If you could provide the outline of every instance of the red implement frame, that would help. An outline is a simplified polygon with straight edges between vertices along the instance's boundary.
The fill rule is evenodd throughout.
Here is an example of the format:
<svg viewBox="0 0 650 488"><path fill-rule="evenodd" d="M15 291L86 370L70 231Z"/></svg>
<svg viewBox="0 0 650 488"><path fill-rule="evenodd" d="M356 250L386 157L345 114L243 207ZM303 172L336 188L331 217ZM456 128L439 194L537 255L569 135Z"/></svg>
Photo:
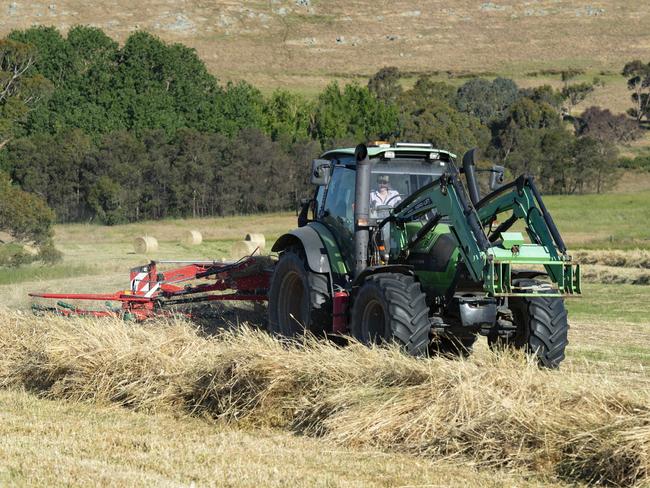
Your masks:
<svg viewBox="0 0 650 488"><path fill-rule="evenodd" d="M216 262L193 262L153 261L148 264L132 269L130 275L130 288L110 294L30 293L32 297L48 299L121 302L121 308L102 310L89 310L78 308L64 302L58 302L56 307L33 306L36 311L48 311L67 316L122 317L126 319L144 320L153 317L171 315L169 307L174 305L216 301L266 301L272 270L272 263L267 257L248 256L238 261L226 263ZM158 264L164 263L186 264L183 266L158 273ZM189 283L201 279L209 280L209 283L201 284Z"/></svg>

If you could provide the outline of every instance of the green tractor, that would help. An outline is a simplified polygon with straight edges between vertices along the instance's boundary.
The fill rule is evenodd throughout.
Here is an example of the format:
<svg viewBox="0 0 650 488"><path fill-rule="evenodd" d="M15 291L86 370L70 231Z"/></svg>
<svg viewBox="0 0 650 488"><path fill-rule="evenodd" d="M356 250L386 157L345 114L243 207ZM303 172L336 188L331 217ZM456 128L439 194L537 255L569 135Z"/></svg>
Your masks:
<svg viewBox="0 0 650 488"><path fill-rule="evenodd" d="M279 254L269 289L268 325L272 333L293 338L308 331L316 335L350 335L365 344L399 343L409 355L467 355L480 334L486 336L490 346L513 346L537 355L540 364L553 369L564 359L569 325L563 297L580 294L580 267L573 262L531 176L522 175L512 182L503 185L503 168L496 166L489 170L491 192L481 199L474 149L464 155L461 169L456 166L456 155L427 144L401 143L377 143L328 151L312 163L311 183L317 186L314 198L304 202L298 220L298 228L280 237L271 249Z"/></svg>

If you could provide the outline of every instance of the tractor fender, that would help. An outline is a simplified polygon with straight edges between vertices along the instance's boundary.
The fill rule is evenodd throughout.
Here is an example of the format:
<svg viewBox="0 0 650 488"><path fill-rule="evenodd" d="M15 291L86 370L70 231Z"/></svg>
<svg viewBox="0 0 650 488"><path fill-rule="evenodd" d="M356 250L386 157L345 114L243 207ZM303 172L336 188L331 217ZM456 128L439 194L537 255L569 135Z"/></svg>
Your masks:
<svg viewBox="0 0 650 488"><path fill-rule="evenodd" d="M396 264L391 265L371 266L364 269L354 280L352 284L353 288L360 286L367 277L371 275L382 273L399 273L409 275L414 275L413 266L404 265Z"/></svg>
<svg viewBox="0 0 650 488"><path fill-rule="evenodd" d="M330 273L330 265L327 251L317 231L309 226L303 226L283 235L275 242L271 250L274 252L280 252L292 245L300 244L303 248L311 271L319 273Z"/></svg>

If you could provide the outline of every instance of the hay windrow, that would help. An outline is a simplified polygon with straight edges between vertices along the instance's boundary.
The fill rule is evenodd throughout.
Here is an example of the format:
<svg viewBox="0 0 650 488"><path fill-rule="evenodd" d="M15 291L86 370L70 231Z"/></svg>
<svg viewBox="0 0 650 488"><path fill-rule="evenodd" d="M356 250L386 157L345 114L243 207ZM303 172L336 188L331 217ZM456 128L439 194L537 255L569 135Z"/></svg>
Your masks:
<svg viewBox="0 0 650 488"><path fill-rule="evenodd" d="M578 250L571 252L574 260L582 265L582 277L585 282L608 284L650 285L650 251L640 250L623 251L619 250Z"/></svg>
<svg viewBox="0 0 650 488"><path fill-rule="evenodd" d="M578 250L571 253L575 261L582 264L593 265L599 265L615 267L650 269L650 251L642 250L633 250L629 251L617 250Z"/></svg>
<svg viewBox="0 0 650 488"><path fill-rule="evenodd" d="M650 480L650 393L626 390L599 375L563 369L558 372L543 371L516 354L483 352L464 362L444 359L414 360L393 349L370 349L357 345L341 348L308 339L304 344L285 345L263 333L246 329L213 337L200 336L192 326L178 320L140 325L114 321L28 316L0 310L0 387L24 387L47 397L119 404L142 411L174 411L256 426L272 426L304 434L324 436L343 445L395 450L437 459L450 458L482 467L502 467L532 472L569 481L627 486Z"/></svg>
<svg viewBox="0 0 650 488"><path fill-rule="evenodd" d="M584 265L581 269L581 277L586 282L610 284L650 285L650 269L596 265Z"/></svg>

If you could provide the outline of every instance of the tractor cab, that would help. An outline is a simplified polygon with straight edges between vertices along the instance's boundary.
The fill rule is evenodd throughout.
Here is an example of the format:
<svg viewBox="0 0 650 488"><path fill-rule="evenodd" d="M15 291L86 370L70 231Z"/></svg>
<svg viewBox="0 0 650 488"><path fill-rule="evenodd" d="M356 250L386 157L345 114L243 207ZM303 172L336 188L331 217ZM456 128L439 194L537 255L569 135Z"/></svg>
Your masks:
<svg viewBox="0 0 650 488"><path fill-rule="evenodd" d="M394 207L397 203L443 174L456 156L452 153L434 148L431 144L400 143L392 144L377 142L367 147L371 163L371 178L368 196L373 213L380 207ZM331 212L333 203L339 211L345 206L348 212L353 210L356 175L356 162L354 148L346 148L327 152L317 164L330 165L329 173L330 185L319 186L315 197L314 218L322 217L326 210L325 205L326 197L330 194L328 207ZM330 193L336 193L334 198Z"/></svg>
<svg viewBox="0 0 650 488"><path fill-rule="evenodd" d="M400 143L393 145L381 142L375 142L367 147L370 158L370 186L367 196L369 208L369 224L374 225L387 217L393 208L410 195L440 177L453 161L456 155L447 151L436 149L430 144ZM343 253L349 266L352 266L351 258L353 253L355 194L357 171L357 162L355 158L355 148L344 148L327 152L318 160L314 161L314 174L324 170L328 173L326 177L326 185L318 185L312 205L313 221L321 222L332 229L338 244L347 251ZM383 234L384 242L383 247L388 249L389 227L385 227Z"/></svg>

